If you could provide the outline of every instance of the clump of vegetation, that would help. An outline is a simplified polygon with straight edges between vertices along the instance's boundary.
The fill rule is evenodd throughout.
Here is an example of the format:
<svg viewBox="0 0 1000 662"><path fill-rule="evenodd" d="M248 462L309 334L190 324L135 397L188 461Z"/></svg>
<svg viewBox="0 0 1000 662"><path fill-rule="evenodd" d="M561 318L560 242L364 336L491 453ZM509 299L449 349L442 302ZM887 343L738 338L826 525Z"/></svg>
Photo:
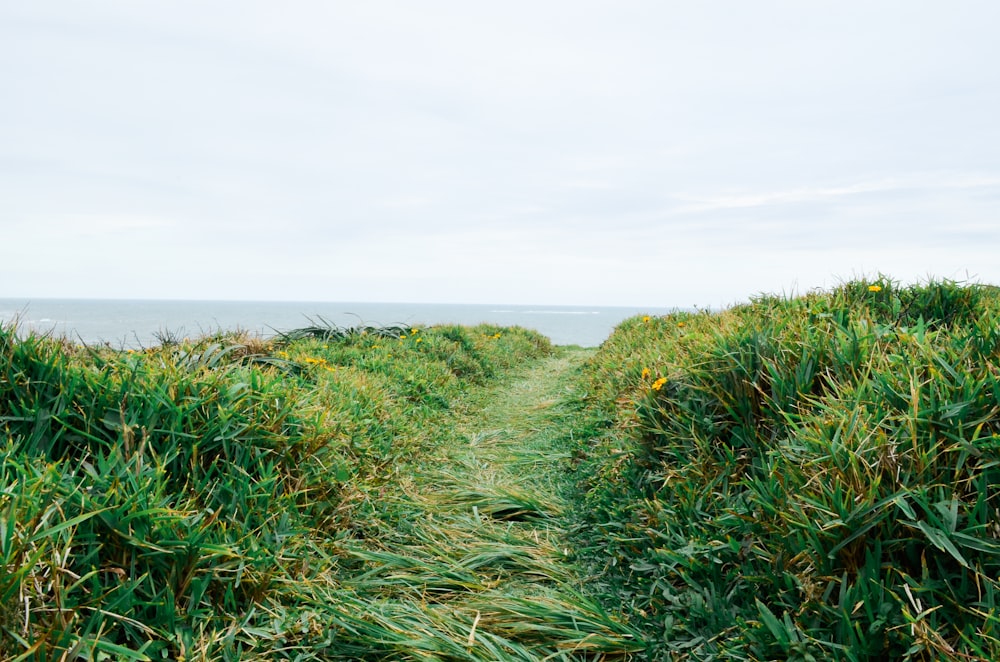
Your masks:
<svg viewBox="0 0 1000 662"><path fill-rule="evenodd" d="M438 443L428 422L449 408L470 384L502 375L511 367L552 350L546 339L530 331L489 327L360 329L349 333L291 332L272 341L226 333L134 351L82 347L36 335L20 337L13 326L0 327L0 657L7 659L207 660L384 658L387 652L423 645L466 650L456 642L413 642L424 625L388 618L375 588L365 594L358 579L371 563L357 549L388 527L372 519L392 516L383 499L404 467ZM465 629L458 641L471 637L465 620L440 612L441 628ZM480 638L500 650L505 640L490 637L484 618Z"/></svg>
<svg viewBox="0 0 1000 662"><path fill-rule="evenodd" d="M590 362L587 372L591 423L605 428L578 451L586 496L578 514L587 533L580 536L579 555L593 565L596 586L645 633L652 659L941 660L1000 660L1000 301L994 288L945 281L906 286L881 277L848 282L831 291L790 298L766 296L722 312L632 318L621 325Z"/></svg>
<svg viewBox="0 0 1000 662"><path fill-rule="evenodd" d="M354 326L341 326L318 315L315 320L307 317L309 325L288 331L278 333L277 337L280 342L287 342L309 338L324 340L342 340L355 336L362 336L369 335L374 337L397 338L407 334L409 327L401 324L389 325L374 325L361 323Z"/></svg>

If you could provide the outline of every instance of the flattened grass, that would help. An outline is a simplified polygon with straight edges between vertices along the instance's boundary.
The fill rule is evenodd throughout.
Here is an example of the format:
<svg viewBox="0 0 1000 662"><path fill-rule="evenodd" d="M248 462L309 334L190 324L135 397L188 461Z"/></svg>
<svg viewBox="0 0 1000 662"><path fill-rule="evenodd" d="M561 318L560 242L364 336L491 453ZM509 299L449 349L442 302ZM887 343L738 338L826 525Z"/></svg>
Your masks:
<svg viewBox="0 0 1000 662"><path fill-rule="evenodd" d="M582 593L582 580L568 563L560 514L564 507L558 484L566 482L564 455L558 447L564 437L566 415L555 404L571 362L558 355L536 364L525 377L471 393L458 407L448 435L428 456L408 465L413 478L408 490L394 496L394 515L374 520L383 530L369 532L370 544L351 552L366 565L344 584L364 593L378 592L384 613L402 613L418 632L435 640L452 640L462 631L476 643L465 643L464 652L435 653L450 659L490 660L597 659L626 658L642 648L637 632ZM420 604L427 605L435 618L417 623ZM414 643L398 632L400 651ZM537 466L542 458L550 458L547 468ZM459 621L444 619L451 612Z"/></svg>

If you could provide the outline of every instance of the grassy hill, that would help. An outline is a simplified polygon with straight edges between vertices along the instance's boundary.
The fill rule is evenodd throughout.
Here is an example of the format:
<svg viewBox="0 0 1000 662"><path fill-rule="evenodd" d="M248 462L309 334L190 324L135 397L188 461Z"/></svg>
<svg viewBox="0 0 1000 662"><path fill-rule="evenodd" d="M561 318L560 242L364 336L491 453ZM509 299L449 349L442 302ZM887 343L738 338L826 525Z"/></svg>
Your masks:
<svg viewBox="0 0 1000 662"><path fill-rule="evenodd" d="M762 296L730 310L627 319L599 349L555 348L535 332L486 326L344 329L318 324L270 341L228 333L191 341L165 337L161 345L139 351L88 348L0 327L0 658L12 660L775 660L1000 660L1000 297L993 287L942 282L905 286L880 277L798 297Z"/></svg>
<svg viewBox="0 0 1000 662"><path fill-rule="evenodd" d="M485 555L473 570L415 557L415 518L428 518L409 497L416 476L445 445L457 443L451 420L466 398L509 379L513 369L553 353L546 338L520 329L473 327L338 329L320 324L269 342L232 335L166 343L140 352L81 347L38 336L19 338L14 327L0 332L0 658L141 660L360 659L496 658L488 649L517 651L511 638L544 648L536 636L491 632L490 614L483 614L476 647L468 643L475 613L455 613L436 607L435 593L481 590L494 566L518 568L513 560ZM548 635L554 643L576 635L564 628ZM403 571L411 572L411 586L400 585Z"/></svg>
<svg viewBox="0 0 1000 662"><path fill-rule="evenodd" d="M579 560L589 563L608 605L622 610L645 635L652 659L937 660L1000 659L1000 321L996 289L941 281L905 287L885 278L849 282L832 291L791 298L765 296L723 312L635 318L623 323L588 365L590 441L578 447L585 497L580 505Z"/></svg>

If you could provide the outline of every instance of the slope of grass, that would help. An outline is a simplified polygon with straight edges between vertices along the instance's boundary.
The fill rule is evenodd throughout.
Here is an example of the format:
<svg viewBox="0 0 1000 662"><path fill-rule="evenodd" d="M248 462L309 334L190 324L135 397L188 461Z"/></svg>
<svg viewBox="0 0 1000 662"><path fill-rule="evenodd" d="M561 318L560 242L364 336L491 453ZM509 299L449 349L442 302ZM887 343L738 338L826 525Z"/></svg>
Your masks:
<svg viewBox="0 0 1000 662"><path fill-rule="evenodd" d="M0 328L0 655L3 659L206 660L536 660L603 659L1000 660L998 629L1000 554L1000 303L995 289L940 281L906 287L879 277L796 298L763 297L728 311L628 319L597 352L552 347L536 333L492 327L337 329L322 321L271 342L227 334L130 352L85 348ZM576 465L577 490L569 489L568 465Z"/></svg>
<svg viewBox="0 0 1000 662"><path fill-rule="evenodd" d="M622 324L588 365L590 441L579 445L585 501L577 509L579 558L591 564L595 586L608 597L608 608L622 609L644 633L652 659L939 660L1000 660L1000 321L995 289L942 281L904 287L886 278L849 282L831 292L794 298L764 297L723 312L634 318Z"/></svg>
<svg viewBox="0 0 1000 662"><path fill-rule="evenodd" d="M451 422L471 393L503 383L512 370L552 353L545 338L519 329L445 327L342 330L318 324L273 342L224 334L191 342L173 342L134 353L79 347L38 336L19 338L14 327L0 329L0 653L4 659L225 660L272 659L536 659L536 649L567 655L569 650L609 649L621 637L612 622L556 588L562 573L541 533L536 547L527 546L517 522L490 527L481 520L514 520L547 510L549 501L516 485L487 492L455 488L443 515L426 505L444 497L425 492L417 472L455 439ZM538 591L522 578L526 575L540 580ZM450 596L463 595L459 609Z"/></svg>

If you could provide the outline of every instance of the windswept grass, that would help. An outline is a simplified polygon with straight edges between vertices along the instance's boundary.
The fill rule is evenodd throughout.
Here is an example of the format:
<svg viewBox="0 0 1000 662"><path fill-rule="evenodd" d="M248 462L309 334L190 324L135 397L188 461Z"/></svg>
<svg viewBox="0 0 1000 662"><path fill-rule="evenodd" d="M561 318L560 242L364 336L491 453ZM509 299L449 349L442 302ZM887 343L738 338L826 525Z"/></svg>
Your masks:
<svg viewBox="0 0 1000 662"><path fill-rule="evenodd" d="M322 320L270 341L227 333L130 352L83 347L0 327L0 658L14 660L625 660L995 660L1000 654L1000 299L992 287L938 281L904 287L882 276L795 298L764 296L721 313L686 313L626 320L597 352L552 347L536 333L492 327L334 328ZM568 378L587 355L585 371Z"/></svg>
<svg viewBox="0 0 1000 662"><path fill-rule="evenodd" d="M635 635L563 583L569 578L557 546L523 520L549 517L559 508L515 485L457 486L449 500L433 494L424 480L446 446L466 442L450 423L476 388L483 393L506 380L512 369L551 353L548 341L534 333L492 326L334 330L317 326L267 342L230 333L131 352L81 347L34 335L20 338L13 327L0 328L0 655L5 660L106 659L122 660L415 659L505 660L578 659L592 653L617 652Z"/></svg>
<svg viewBox="0 0 1000 662"><path fill-rule="evenodd" d="M378 595L381 613L394 622L412 623L414 632L398 632L389 650L403 652L420 640L419 646L454 646L458 631L467 633L458 650L428 652L446 659L513 660L627 659L642 647L637 633L582 592L581 580L567 560L568 552L564 546L562 491L557 486L567 480L559 449L568 415L545 398L560 390L564 375L575 363L562 357L563 351L538 363L516 381L473 392L450 422L451 439L408 467L413 477L406 491L386 500L392 515L374 519L377 529L369 531L369 545L351 550L354 557L364 561L363 569L344 583L360 594ZM548 467L538 468L540 458L548 458ZM453 613L458 621L444 618Z"/></svg>
<svg viewBox="0 0 1000 662"><path fill-rule="evenodd" d="M593 442L580 445L586 502L579 509L581 558L592 563L596 585L645 632L652 659L939 660L1000 660L1000 311L996 289L944 281L903 287L883 277L846 283L833 291L792 298L764 296L724 312L634 318L621 325L588 366Z"/></svg>

